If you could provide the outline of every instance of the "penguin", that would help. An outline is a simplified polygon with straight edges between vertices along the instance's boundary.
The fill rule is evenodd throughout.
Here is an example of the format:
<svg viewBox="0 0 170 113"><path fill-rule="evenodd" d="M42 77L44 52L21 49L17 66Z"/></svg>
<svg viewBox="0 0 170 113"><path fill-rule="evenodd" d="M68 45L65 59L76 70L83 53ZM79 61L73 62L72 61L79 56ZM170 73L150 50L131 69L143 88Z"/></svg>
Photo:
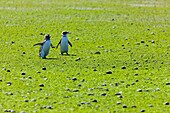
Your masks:
<svg viewBox="0 0 170 113"><path fill-rule="evenodd" d="M50 39L50 35L48 34L47 33L44 37L44 41L43 42L34 44L34 46L39 45L40 45L39 56L40 57L44 59L46 59L46 57L49 53L50 47L50 45L53 49L54 47L51 42Z"/></svg>
<svg viewBox="0 0 170 113"><path fill-rule="evenodd" d="M58 44L57 45L56 47L57 49L60 44L60 52L62 56L64 52L65 53L68 55L68 46L69 44L72 48L72 45L70 41L68 39L67 34L72 34L70 32L64 31L62 33L62 37Z"/></svg>

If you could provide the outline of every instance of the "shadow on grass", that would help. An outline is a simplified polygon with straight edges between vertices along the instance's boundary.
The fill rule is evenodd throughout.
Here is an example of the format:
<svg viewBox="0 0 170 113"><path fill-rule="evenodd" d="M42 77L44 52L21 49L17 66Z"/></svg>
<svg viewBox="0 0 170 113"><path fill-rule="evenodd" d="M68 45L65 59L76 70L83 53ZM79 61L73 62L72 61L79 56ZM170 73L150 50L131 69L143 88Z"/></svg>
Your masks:
<svg viewBox="0 0 170 113"><path fill-rule="evenodd" d="M62 54L64 55L60 54L60 56L77 56L74 54Z"/></svg>
<svg viewBox="0 0 170 113"><path fill-rule="evenodd" d="M44 60L59 60L59 58L47 58Z"/></svg>

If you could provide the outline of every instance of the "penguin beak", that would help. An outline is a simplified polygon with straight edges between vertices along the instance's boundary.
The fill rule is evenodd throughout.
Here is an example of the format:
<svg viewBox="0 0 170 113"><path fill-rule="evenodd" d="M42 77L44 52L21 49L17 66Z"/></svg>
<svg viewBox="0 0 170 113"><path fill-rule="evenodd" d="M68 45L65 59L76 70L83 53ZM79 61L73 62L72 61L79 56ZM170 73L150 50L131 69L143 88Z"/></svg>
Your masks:
<svg viewBox="0 0 170 113"><path fill-rule="evenodd" d="M71 34L69 31L67 34Z"/></svg>

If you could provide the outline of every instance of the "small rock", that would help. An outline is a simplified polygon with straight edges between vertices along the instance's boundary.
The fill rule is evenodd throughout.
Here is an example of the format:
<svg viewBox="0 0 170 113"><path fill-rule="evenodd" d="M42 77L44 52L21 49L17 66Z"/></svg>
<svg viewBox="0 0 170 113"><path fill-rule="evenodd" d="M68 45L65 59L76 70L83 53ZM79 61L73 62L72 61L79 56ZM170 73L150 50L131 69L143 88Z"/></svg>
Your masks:
<svg viewBox="0 0 170 113"><path fill-rule="evenodd" d="M155 43L155 41L153 40L151 40L151 43Z"/></svg>
<svg viewBox="0 0 170 113"><path fill-rule="evenodd" d="M42 70L46 70L46 67L42 67Z"/></svg>
<svg viewBox="0 0 170 113"><path fill-rule="evenodd" d="M138 42L134 43L137 45L140 45L140 43Z"/></svg>
<svg viewBox="0 0 170 113"><path fill-rule="evenodd" d="M93 93L90 93L86 95L90 96L93 96L95 94Z"/></svg>
<svg viewBox="0 0 170 113"><path fill-rule="evenodd" d="M135 70L138 70L138 68L136 67L132 68Z"/></svg>
<svg viewBox="0 0 170 113"><path fill-rule="evenodd" d="M106 71L106 74L112 74L112 71Z"/></svg>
<svg viewBox="0 0 170 113"><path fill-rule="evenodd" d="M125 65L124 67L123 65L121 69L126 69Z"/></svg>
<svg viewBox="0 0 170 113"><path fill-rule="evenodd" d="M145 112L145 110L140 110L140 112Z"/></svg>
<svg viewBox="0 0 170 113"><path fill-rule="evenodd" d="M39 84L40 87L44 87L44 84Z"/></svg>
<svg viewBox="0 0 170 113"><path fill-rule="evenodd" d="M112 68L116 68L116 66L112 66Z"/></svg>
<svg viewBox="0 0 170 113"><path fill-rule="evenodd" d="M105 82L104 84L100 85L102 86L106 86Z"/></svg>
<svg viewBox="0 0 170 113"><path fill-rule="evenodd" d="M75 89L71 92L79 92L79 90Z"/></svg>
<svg viewBox="0 0 170 113"><path fill-rule="evenodd" d="M120 102L116 102L116 105L120 105L122 103Z"/></svg>
<svg viewBox="0 0 170 113"><path fill-rule="evenodd" d="M164 105L169 105L169 102L165 102Z"/></svg>
<svg viewBox="0 0 170 113"><path fill-rule="evenodd" d="M138 89L135 91L139 92L142 92L142 89Z"/></svg>
<svg viewBox="0 0 170 113"><path fill-rule="evenodd" d="M53 107L51 106L46 106L47 109L53 109Z"/></svg>
<svg viewBox="0 0 170 113"><path fill-rule="evenodd" d="M145 43L145 41L143 40L141 40L141 43Z"/></svg>
<svg viewBox="0 0 170 113"><path fill-rule="evenodd" d="M78 61L82 59L80 57L75 60L76 61Z"/></svg>
<svg viewBox="0 0 170 113"><path fill-rule="evenodd" d="M26 75L26 73L24 72L22 72L21 75Z"/></svg>
<svg viewBox="0 0 170 113"><path fill-rule="evenodd" d="M95 100L92 100L92 102L97 102L96 98Z"/></svg>
<svg viewBox="0 0 170 113"><path fill-rule="evenodd" d="M136 108L135 104L134 106L133 104L132 108Z"/></svg>
<svg viewBox="0 0 170 113"><path fill-rule="evenodd" d="M102 54L98 51L97 51L93 54Z"/></svg>
<svg viewBox="0 0 170 113"><path fill-rule="evenodd" d="M107 94L106 93L102 93L101 96L106 96Z"/></svg>
<svg viewBox="0 0 170 113"><path fill-rule="evenodd" d="M72 80L75 81L78 79L75 77L73 77Z"/></svg>
<svg viewBox="0 0 170 113"><path fill-rule="evenodd" d="M29 102L29 100L24 100L24 102Z"/></svg>
<svg viewBox="0 0 170 113"><path fill-rule="evenodd" d="M170 85L170 82L167 82L166 85Z"/></svg>
<svg viewBox="0 0 170 113"><path fill-rule="evenodd" d="M7 82L7 86L11 86L13 84L11 82Z"/></svg>
<svg viewBox="0 0 170 113"><path fill-rule="evenodd" d="M149 104L148 107L153 107L153 105L151 104Z"/></svg>
<svg viewBox="0 0 170 113"><path fill-rule="evenodd" d="M120 95L123 93L121 92L117 92L119 93L115 93L115 96Z"/></svg>
<svg viewBox="0 0 170 113"><path fill-rule="evenodd" d="M7 72L10 72L10 70L7 70Z"/></svg>
<svg viewBox="0 0 170 113"><path fill-rule="evenodd" d="M125 105L121 106L124 108L127 108L127 106Z"/></svg>
<svg viewBox="0 0 170 113"><path fill-rule="evenodd" d="M118 83L117 82L113 83L116 85L114 86L118 86Z"/></svg>

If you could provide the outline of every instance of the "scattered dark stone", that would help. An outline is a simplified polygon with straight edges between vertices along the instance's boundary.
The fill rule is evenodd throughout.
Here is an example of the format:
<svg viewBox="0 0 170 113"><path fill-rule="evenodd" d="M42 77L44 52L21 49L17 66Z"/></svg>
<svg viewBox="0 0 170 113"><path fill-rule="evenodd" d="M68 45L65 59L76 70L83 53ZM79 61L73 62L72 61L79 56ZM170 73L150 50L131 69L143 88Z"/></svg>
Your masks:
<svg viewBox="0 0 170 113"><path fill-rule="evenodd" d="M22 72L21 75L26 75L26 73L24 72Z"/></svg>
<svg viewBox="0 0 170 113"><path fill-rule="evenodd" d="M149 104L148 107L153 107L153 105L151 104Z"/></svg>
<svg viewBox="0 0 170 113"><path fill-rule="evenodd" d="M119 81L122 83L124 83L124 81Z"/></svg>
<svg viewBox="0 0 170 113"><path fill-rule="evenodd" d="M169 105L169 102L165 102L164 105Z"/></svg>
<svg viewBox="0 0 170 113"><path fill-rule="evenodd" d="M144 45L148 47L150 45L146 44Z"/></svg>
<svg viewBox="0 0 170 113"><path fill-rule="evenodd" d="M126 84L126 88L128 88L130 85L131 84Z"/></svg>
<svg viewBox="0 0 170 113"><path fill-rule="evenodd" d="M46 70L46 67L42 67L42 70Z"/></svg>
<svg viewBox="0 0 170 113"><path fill-rule="evenodd" d="M90 96L93 96L95 94L93 93L90 93L86 95Z"/></svg>
<svg viewBox="0 0 170 113"><path fill-rule="evenodd" d="M93 54L102 54L98 51L97 51Z"/></svg>
<svg viewBox="0 0 170 113"><path fill-rule="evenodd" d="M122 98L124 97L121 95L116 96L121 99Z"/></svg>
<svg viewBox="0 0 170 113"><path fill-rule="evenodd" d="M124 67L123 65L121 69L126 69L125 65Z"/></svg>
<svg viewBox="0 0 170 113"><path fill-rule="evenodd" d="M7 72L10 72L10 70L7 70Z"/></svg>
<svg viewBox="0 0 170 113"><path fill-rule="evenodd" d="M136 74L135 72L134 76L138 76L137 72Z"/></svg>
<svg viewBox="0 0 170 113"><path fill-rule="evenodd" d="M81 82L84 82L85 80L86 79L82 79Z"/></svg>
<svg viewBox="0 0 170 113"><path fill-rule="evenodd" d="M170 85L170 82L167 82L166 85Z"/></svg>
<svg viewBox="0 0 170 113"><path fill-rule="evenodd" d="M95 71L97 71L97 69L92 70Z"/></svg>
<svg viewBox="0 0 170 113"><path fill-rule="evenodd" d="M151 32L151 35L155 35L155 33L153 32Z"/></svg>
<svg viewBox="0 0 170 113"><path fill-rule="evenodd" d="M140 45L140 43L138 42L134 43L137 45Z"/></svg>
<svg viewBox="0 0 170 113"><path fill-rule="evenodd" d="M130 84L133 85L135 85L135 83Z"/></svg>
<svg viewBox="0 0 170 113"><path fill-rule="evenodd" d="M116 68L116 66L112 66L112 68Z"/></svg>
<svg viewBox="0 0 170 113"><path fill-rule="evenodd" d="M78 87L81 87L83 85L79 84L78 83Z"/></svg>
<svg viewBox="0 0 170 113"><path fill-rule="evenodd" d="M118 86L118 83L117 82L113 83L116 85L114 86Z"/></svg>
<svg viewBox="0 0 170 113"><path fill-rule="evenodd" d="M133 104L132 108L136 108L135 104L134 106Z"/></svg>
<svg viewBox="0 0 170 113"><path fill-rule="evenodd" d="M1 83L3 81L1 80L0 80Z"/></svg>
<svg viewBox="0 0 170 113"><path fill-rule="evenodd" d="M13 84L11 82L7 82L7 86L11 86Z"/></svg>
<svg viewBox="0 0 170 113"><path fill-rule="evenodd" d="M36 102L36 99L32 99L29 101L33 102Z"/></svg>
<svg viewBox="0 0 170 113"><path fill-rule="evenodd" d="M40 32L40 35L46 35L44 33Z"/></svg>
<svg viewBox="0 0 170 113"><path fill-rule="evenodd" d="M78 92L80 91L76 89L71 92Z"/></svg>
<svg viewBox="0 0 170 113"><path fill-rule="evenodd" d="M125 105L121 106L124 108L127 108L127 106Z"/></svg>
<svg viewBox="0 0 170 113"><path fill-rule="evenodd" d="M139 82L139 80L136 80L136 82Z"/></svg>
<svg viewBox="0 0 170 113"><path fill-rule="evenodd" d="M106 74L112 74L112 71L106 71Z"/></svg>
<svg viewBox="0 0 170 113"><path fill-rule="evenodd" d="M53 109L53 107L51 106L46 106L47 109Z"/></svg>
<svg viewBox="0 0 170 113"><path fill-rule="evenodd" d="M105 91L109 91L109 89L107 88L102 89Z"/></svg>
<svg viewBox="0 0 170 113"><path fill-rule="evenodd" d="M9 112L9 110L5 109L4 112Z"/></svg>
<svg viewBox="0 0 170 113"><path fill-rule="evenodd" d="M151 43L155 43L155 41L153 40L151 40Z"/></svg>
<svg viewBox="0 0 170 113"><path fill-rule="evenodd" d="M95 100L92 100L92 102L97 102L96 98Z"/></svg>
<svg viewBox="0 0 170 113"><path fill-rule="evenodd" d="M29 102L29 100L24 100L24 102Z"/></svg>
<svg viewBox="0 0 170 113"><path fill-rule="evenodd" d="M86 104L86 102L81 102L81 104Z"/></svg>
<svg viewBox="0 0 170 113"><path fill-rule="evenodd" d="M143 40L141 40L141 43L145 43L145 41Z"/></svg>
<svg viewBox="0 0 170 113"><path fill-rule="evenodd" d="M115 92L115 96L123 94L121 92L117 92L116 94Z"/></svg>
<svg viewBox="0 0 170 113"><path fill-rule="evenodd" d="M113 21L116 19L112 18L112 22Z"/></svg>
<svg viewBox="0 0 170 113"><path fill-rule="evenodd" d="M139 92L142 92L142 89L138 89L135 91Z"/></svg>
<svg viewBox="0 0 170 113"><path fill-rule="evenodd" d="M122 103L120 102L116 102L116 105L120 105Z"/></svg>
<svg viewBox="0 0 170 113"><path fill-rule="evenodd" d="M14 44L16 42L12 41L11 40L11 44Z"/></svg>
<svg viewBox="0 0 170 113"><path fill-rule="evenodd" d="M20 111L19 113L26 113L24 111Z"/></svg>
<svg viewBox="0 0 170 113"><path fill-rule="evenodd" d="M75 77L73 77L72 80L75 81L78 79Z"/></svg>
<svg viewBox="0 0 170 113"><path fill-rule="evenodd" d="M132 68L135 70L138 70L138 68L136 67Z"/></svg>
<svg viewBox="0 0 170 113"><path fill-rule="evenodd" d="M75 60L76 61L78 61L82 59L80 57Z"/></svg>
<svg viewBox="0 0 170 113"><path fill-rule="evenodd" d="M37 71L37 73L42 73L39 71Z"/></svg>
<svg viewBox="0 0 170 113"><path fill-rule="evenodd" d="M32 77L30 76L27 77L30 79L32 79Z"/></svg>
<svg viewBox="0 0 170 113"><path fill-rule="evenodd" d="M39 84L40 87L44 87L44 84Z"/></svg>
<svg viewBox="0 0 170 113"><path fill-rule="evenodd" d="M140 112L145 112L145 110L140 110Z"/></svg>
<svg viewBox="0 0 170 113"><path fill-rule="evenodd" d="M22 54L26 54L26 52L22 52Z"/></svg>
<svg viewBox="0 0 170 113"><path fill-rule="evenodd" d="M139 64L139 62L135 62L135 64Z"/></svg>
<svg viewBox="0 0 170 113"><path fill-rule="evenodd" d="M107 94L106 93L102 93L101 96L106 96Z"/></svg>
<svg viewBox="0 0 170 113"><path fill-rule="evenodd" d="M105 82L103 85L102 83L102 86L106 86Z"/></svg>

